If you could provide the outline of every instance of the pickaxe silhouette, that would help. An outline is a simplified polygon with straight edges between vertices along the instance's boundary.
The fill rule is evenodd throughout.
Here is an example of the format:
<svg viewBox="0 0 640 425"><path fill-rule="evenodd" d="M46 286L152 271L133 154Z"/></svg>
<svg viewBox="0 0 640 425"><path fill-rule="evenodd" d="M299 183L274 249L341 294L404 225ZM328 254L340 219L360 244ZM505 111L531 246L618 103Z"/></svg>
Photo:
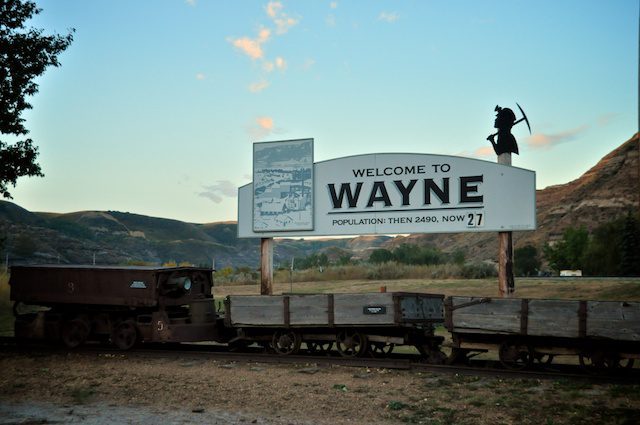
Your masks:
<svg viewBox="0 0 640 425"><path fill-rule="evenodd" d="M525 113L518 103L516 103L523 117L515 121L513 125L514 126L519 123L523 121L526 123L530 133L531 135L531 129L529 121ZM493 140L494 137L498 135L498 132L497 132L487 137L487 140Z"/></svg>

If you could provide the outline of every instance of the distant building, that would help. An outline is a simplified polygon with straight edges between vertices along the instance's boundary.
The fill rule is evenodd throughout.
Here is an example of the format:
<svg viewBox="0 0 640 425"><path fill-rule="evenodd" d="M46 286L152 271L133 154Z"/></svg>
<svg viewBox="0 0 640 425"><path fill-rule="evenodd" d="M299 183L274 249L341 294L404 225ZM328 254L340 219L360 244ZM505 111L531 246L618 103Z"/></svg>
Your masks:
<svg viewBox="0 0 640 425"><path fill-rule="evenodd" d="M560 277L582 277L582 270L561 270L560 273Z"/></svg>

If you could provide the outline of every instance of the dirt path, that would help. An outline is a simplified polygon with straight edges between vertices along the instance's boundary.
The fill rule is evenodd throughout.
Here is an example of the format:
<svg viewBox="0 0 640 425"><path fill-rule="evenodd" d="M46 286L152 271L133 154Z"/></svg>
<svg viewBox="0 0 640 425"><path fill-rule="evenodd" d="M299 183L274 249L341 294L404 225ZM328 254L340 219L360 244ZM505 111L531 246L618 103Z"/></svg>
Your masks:
<svg viewBox="0 0 640 425"><path fill-rule="evenodd" d="M31 423L141 424L188 423L234 424L239 423L282 424L364 424L421 423L447 424L632 423L640 413L640 386L593 385L583 382L563 382L528 380L503 380L492 378L333 366L323 367L303 363L297 366L247 363L226 363L210 360L178 358L166 359L146 359L124 355L86 354L36 354L26 355L0 353L0 424Z"/></svg>

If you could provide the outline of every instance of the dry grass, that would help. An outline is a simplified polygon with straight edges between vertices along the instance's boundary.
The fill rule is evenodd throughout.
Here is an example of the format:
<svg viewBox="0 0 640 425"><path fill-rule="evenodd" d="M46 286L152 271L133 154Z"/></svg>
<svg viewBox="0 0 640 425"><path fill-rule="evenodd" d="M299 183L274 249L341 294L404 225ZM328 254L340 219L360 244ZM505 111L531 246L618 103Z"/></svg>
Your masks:
<svg viewBox="0 0 640 425"><path fill-rule="evenodd" d="M9 275L4 271L0 271L0 336L8 336L13 335L13 320L12 305L10 299Z"/></svg>
<svg viewBox="0 0 640 425"><path fill-rule="evenodd" d="M497 279L490 278L486 279L433 279L371 280L339 280L315 282L275 282L274 293L278 294L291 292L298 293L354 293L377 292L384 286L388 292L399 291L434 293L448 295L461 295L495 297L499 297ZM516 282L516 298L581 299L614 300L640 301L640 278L518 278ZM259 285L228 286L224 285L215 285L214 290L215 296L221 298L227 295L260 294Z"/></svg>

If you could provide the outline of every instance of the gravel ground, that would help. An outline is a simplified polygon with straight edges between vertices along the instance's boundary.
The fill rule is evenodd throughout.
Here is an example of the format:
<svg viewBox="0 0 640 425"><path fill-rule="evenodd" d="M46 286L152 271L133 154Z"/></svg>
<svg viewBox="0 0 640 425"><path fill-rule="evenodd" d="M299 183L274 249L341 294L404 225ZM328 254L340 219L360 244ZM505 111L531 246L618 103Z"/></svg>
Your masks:
<svg viewBox="0 0 640 425"><path fill-rule="evenodd" d="M580 381L527 380L428 373L411 371L334 366L232 363L194 357L150 358L125 354L69 353L39 353L21 354L0 352L0 425L65 423L74 424L229 424L318 425L415 423L442 424L634 424L640 415L640 386L595 385Z"/></svg>

